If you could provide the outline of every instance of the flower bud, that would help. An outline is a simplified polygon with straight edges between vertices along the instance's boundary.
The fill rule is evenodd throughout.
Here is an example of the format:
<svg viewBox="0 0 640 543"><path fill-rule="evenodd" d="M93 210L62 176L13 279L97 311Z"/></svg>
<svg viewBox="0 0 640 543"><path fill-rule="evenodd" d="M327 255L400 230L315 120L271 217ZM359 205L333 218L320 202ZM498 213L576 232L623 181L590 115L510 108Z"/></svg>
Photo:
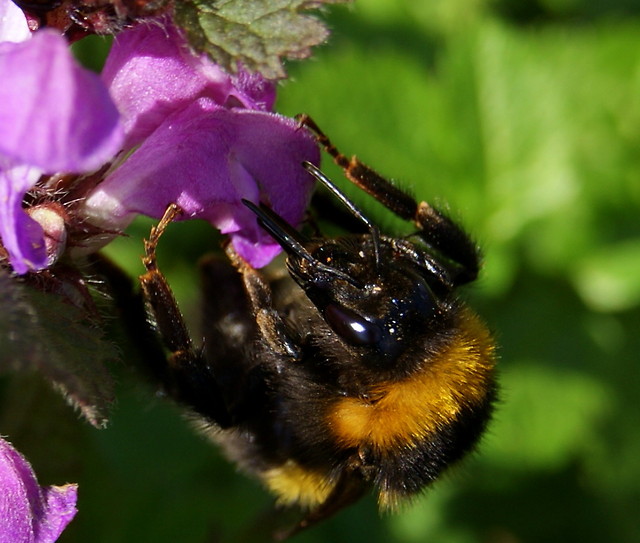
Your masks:
<svg viewBox="0 0 640 543"><path fill-rule="evenodd" d="M67 232L65 223L66 213L63 207L59 204L53 203L36 205L26 210L27 214L42 227L44 235L44 240L47 258L46 268L52 266L65 251L67 238Z"/></svg>

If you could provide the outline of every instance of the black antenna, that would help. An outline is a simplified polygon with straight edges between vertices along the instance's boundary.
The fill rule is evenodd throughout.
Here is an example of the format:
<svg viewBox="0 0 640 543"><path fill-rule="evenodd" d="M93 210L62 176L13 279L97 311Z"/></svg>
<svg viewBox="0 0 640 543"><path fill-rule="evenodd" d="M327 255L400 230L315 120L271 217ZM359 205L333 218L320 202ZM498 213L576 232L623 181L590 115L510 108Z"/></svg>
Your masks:
<svg viewBox="0 0 640 543"><path fill-rule="evenodd" d="M318 270L329 274L346 281L358 288L362 288L363 285L347 274L323 263L314 258L307 250L304 246L306 239L280 216L267 206L260 204L259 206L248 200L242 198L241 202L257 215L259 224L289 253L306 260Z"/></svg>
<svg viewBox="0 0 640 543"><path fill-rule="evenodd" d="M300 232L294 229L278 215L269 208L261 204L258 206L249 200L241 199L242 203L252 211L258 218L259 223L287 252L292 253L299 257L311 262L316 261L304 246L305 239Z"/></svg>
<svg viewBox="0 0 640 543"><path fill-rule="evenodd" d="M376 268L378 268L379 263L380 243L378 227L372 223L340 189L316 166L308 161L302 163L304 168L336 196L357 219L364 223L369 230L372 238L374 249L374 255Z"/></svg>

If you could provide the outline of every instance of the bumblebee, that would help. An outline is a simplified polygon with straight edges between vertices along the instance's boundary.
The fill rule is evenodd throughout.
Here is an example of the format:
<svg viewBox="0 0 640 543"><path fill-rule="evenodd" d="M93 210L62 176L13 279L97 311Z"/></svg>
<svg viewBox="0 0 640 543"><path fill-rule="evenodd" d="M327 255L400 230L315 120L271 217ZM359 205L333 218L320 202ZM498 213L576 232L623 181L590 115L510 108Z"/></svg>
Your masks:
<svg viewBox="0 0 640 543"><path fill-rule="evenodd" d="M446 468L474 448L490 417L496 394L494 340L483 322L456 295L456 289L478 277L480 261L478 248L458 224L426 202L418 202L354 157L343 156L311 119L303 115L299 122L314 133L319 143L344 171L347 178L404 220L414 221L418 231L407 237L386 236L317 168L308 162L303 165L363 226L363 232L334 238L305 237L264 204L246 203L262 226L281 245L287 256L286 272L272 277L251 267L227 245L225 259L211 257L202 263L205 305L204 348L194 347L168 284L157 267L155 251L162 232L181 210L173 204L145 243L145 274L140 277L145 299L171 354L158 372L169 395L194 412L231 460L263 483L281 505L301 507L305 512L301 522L279 536L287 536L330 516L373 489L382 510L393 510L433 482Z"/></svg>

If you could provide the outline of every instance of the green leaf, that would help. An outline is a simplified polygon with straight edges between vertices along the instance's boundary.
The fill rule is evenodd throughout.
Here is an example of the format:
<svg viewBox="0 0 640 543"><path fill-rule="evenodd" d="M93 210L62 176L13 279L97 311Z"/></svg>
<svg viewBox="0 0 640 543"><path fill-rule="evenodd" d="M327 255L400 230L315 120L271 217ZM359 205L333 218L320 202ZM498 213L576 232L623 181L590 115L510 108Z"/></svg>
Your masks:
<svg viewBox="0 0 640 543"><path fill-rule="evenodd" d="M2 271L0 275L0 306L4 309L0 315L0 372L13 371L38 371L58 389L63 393L69 403L80 410L84 417L94 426L101 427L106 424L108 412L114 397L113 382L105 363L118 358L114 346L103 339L103 333L93 321L88 319L84 311L66 301L62 296L52 293L43 293Z"/></svg>
<svg viewBox="0 0 640 543"><path fill-rule="evenodd" d="M612 408L612 394L605 383L587 375L567 370L551 369L531 361L525 364L513 365L501 374L501 404L483 448L484 459L497 463L501 468L553 470L568 464L577 456L586 455L598 440L598 426L606 419Z"/></svg>
<svg viewBox="0 0 640 543"><path fill-rule="evenodd" d="M311 53L310 48L325 41L329 34L326 26L315 17L304 13L309 9L341 0L322 0L312 2L308 0L219 0L190 0L176 3L176 22L186 30L189 42L198 52L206 52L216 63L233 73L241 66L253 71L258 71L270 79L284 78L285 73L282 63L283 58L300 59L308 57Z"/></svg>
<svg viewBox="0 0 640 543"><path fill-rule="evenodd" d="M574 279L576 287L580 295L589 307L597 311L610 312L627 310L640 305L640 276L630 271L640 269L640 239L632 239L627 241L609 245L587 256L577 264Z"/></svg>

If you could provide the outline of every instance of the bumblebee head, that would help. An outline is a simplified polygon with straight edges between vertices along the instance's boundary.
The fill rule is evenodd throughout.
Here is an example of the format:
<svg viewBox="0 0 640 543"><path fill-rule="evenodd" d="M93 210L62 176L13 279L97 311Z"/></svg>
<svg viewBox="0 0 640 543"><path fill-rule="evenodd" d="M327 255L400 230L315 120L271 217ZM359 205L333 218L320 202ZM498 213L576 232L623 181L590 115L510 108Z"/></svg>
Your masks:
<svg viewBox="0 0 640 543"><path fill-rule="evenodd" d="M393 361L404 349L416 332L436 327L440 316L446 313L447 301L436 295L419 268L395 250L393 239L384 237L374 238L370 235L360 235L326 240L314 240L305 245L312 260L293 255L288 258L288 268L292 276L316 307L326 322L340 339L351 347L361 348L370 364L384 365Z"/></svg>
<svg viewBox="0 0 640 543"><path fill-rule="evenodd" d="M436 339L450 327L451 315L457 307L452 298L451 289L442 280L433 264L433 257L417 244L406 240L380 235L375 227L370 233L332 238L307 239L268 207L245 202L257 215L260 223L280 244L287 254L287 267L291 276L303 290L333 334L326 342L334 344L339 341L354 361L360 361L371 370L378 371L386 368L398 375L406 373L414 361L415 357L406 357L407 367L403 367L401 355L414 344L416 335L426 339Z"/></svg>

